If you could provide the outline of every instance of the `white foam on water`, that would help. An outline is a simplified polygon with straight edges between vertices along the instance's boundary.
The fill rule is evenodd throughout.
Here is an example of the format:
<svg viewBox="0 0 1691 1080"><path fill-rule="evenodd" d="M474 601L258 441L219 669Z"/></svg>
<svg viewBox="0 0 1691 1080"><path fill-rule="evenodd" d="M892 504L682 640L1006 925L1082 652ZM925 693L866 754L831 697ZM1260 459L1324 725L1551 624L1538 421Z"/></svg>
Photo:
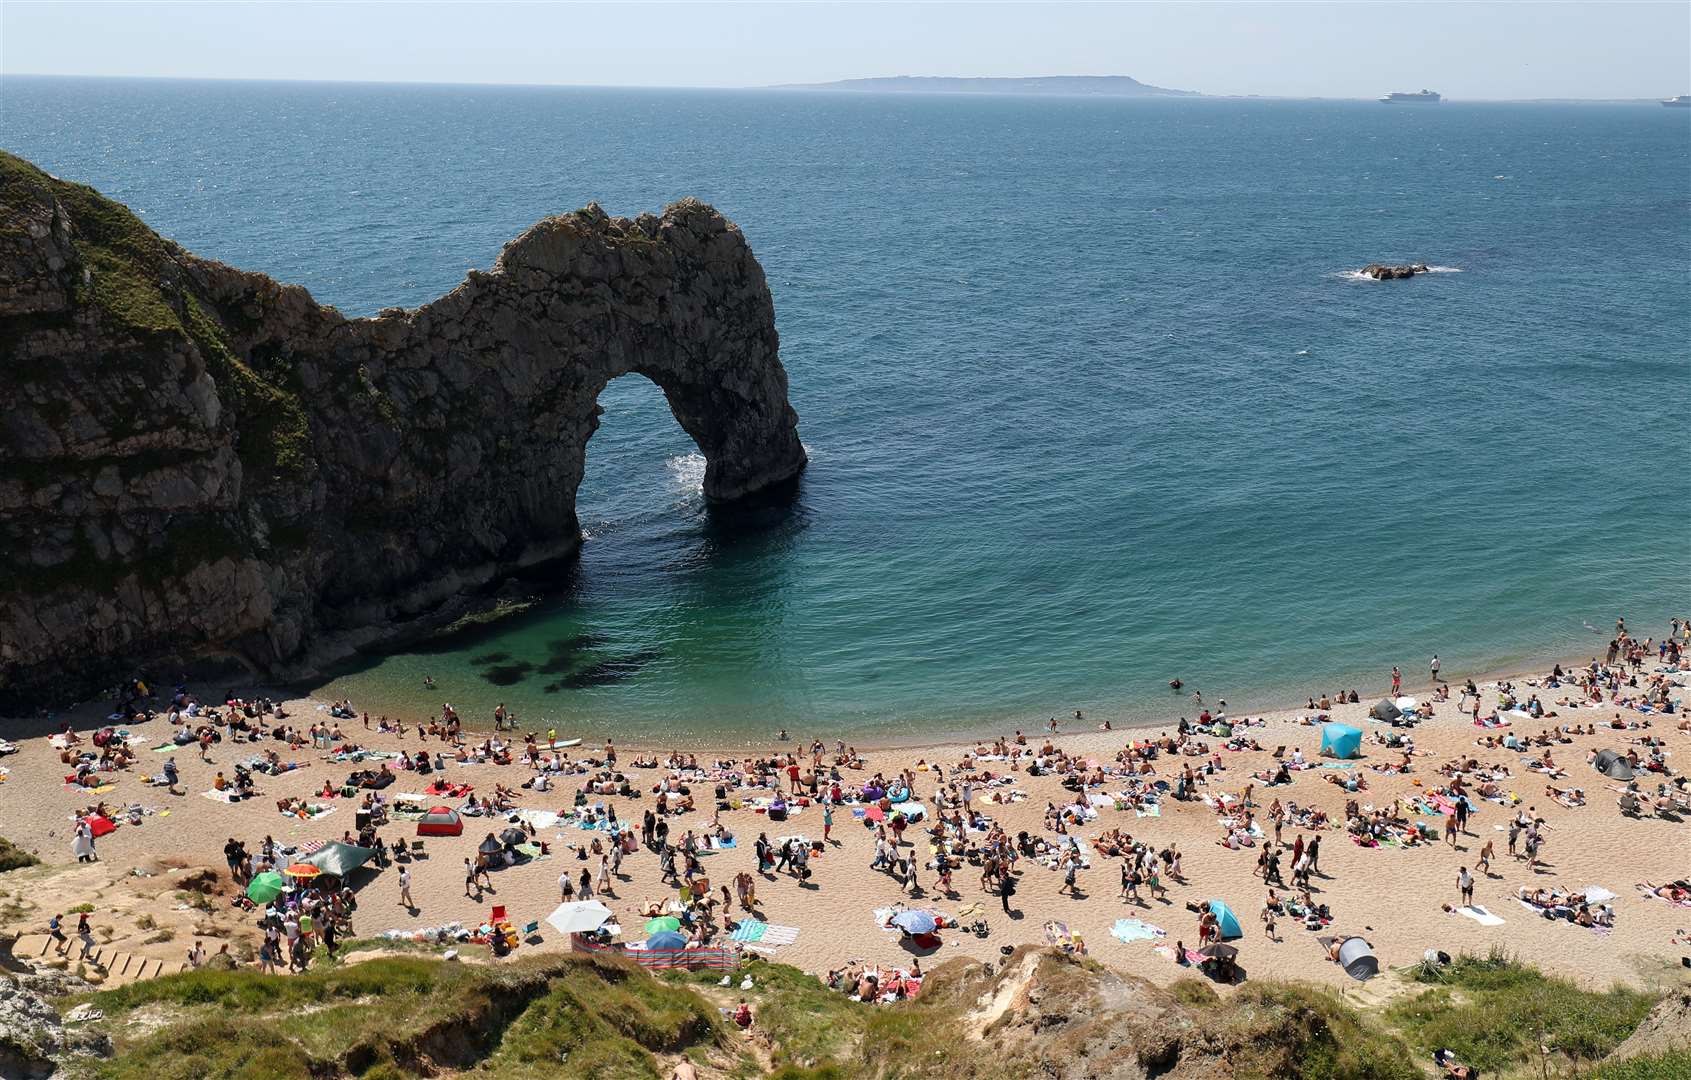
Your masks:
<svg viewBox="0 0 1691 1080"><path fill-rule="evenodd" d="M689 453L668 458L665 463L673 487L682 494L702 494L707 464L705 457L700 453L695 451Z"/></svg>
<svg viewBox="0 0 1691 1080"><path fill-rule="evenodd" d="M1311 355L1311 350L1307 349L1303 349L1298 351L1293 355L1301 357Z"/></svg>
<svg viewBox="0 0 1691 1080"><path fill-rule="evenodd" d="M1427 271L1430 273L1459 273L1464 271L1460 268L1445 266L1429 265Z"/></svg>

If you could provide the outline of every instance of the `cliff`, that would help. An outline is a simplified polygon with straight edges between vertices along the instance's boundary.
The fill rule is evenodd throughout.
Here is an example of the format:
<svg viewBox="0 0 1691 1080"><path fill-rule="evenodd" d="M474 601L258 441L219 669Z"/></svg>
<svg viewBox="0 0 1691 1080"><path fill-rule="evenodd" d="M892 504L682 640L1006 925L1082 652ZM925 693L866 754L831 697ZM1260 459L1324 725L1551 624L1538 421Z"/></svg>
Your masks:
<svg viewBox="0 0 1691 1080"><path fill-rule="evenodd" d="M0 634L0 691L72 693L107 684L146 662L229 656L266 675L297 676L410 628L461 612L466 593L528 565L570 555L580 543L574 501L605 383L632 371L654 380L707 460L706 495L729 501L794 478L804 466L764 274L738 229L710 207L688 199L655 216L613 220L595 206L542 221L508 244L494 267L423 307L350 320L301 289L195 257L153 232L122 205L0 153Z"/></svg>

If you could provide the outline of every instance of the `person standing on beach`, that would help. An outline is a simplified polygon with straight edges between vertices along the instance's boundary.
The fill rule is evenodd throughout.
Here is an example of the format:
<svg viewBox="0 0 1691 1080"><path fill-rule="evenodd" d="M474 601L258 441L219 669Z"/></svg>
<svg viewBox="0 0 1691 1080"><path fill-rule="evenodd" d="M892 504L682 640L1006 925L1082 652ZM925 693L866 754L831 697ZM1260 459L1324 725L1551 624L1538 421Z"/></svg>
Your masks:
<svg viewBox="0 0 1691 1080"><path fill-rule="evenodd" d="M1461 899L1461 906L1471 906L1473 901L1474 878L1466 866L1462 866L1459 870L1457 881Z"/></svg>
<svg viewBox="0 0 1691 1080"><path fill-rule="evenodd" d="M409 911L417 910L410 891L411 877L409 867L401 866L398 877L399 889L399 897L401 905Z"/></svg>
<svg viewBox="0 0 1691 1080"><path fill-rule="evenodd" d="M1489 869L1494 853L1494 842L1488 839L1482 848L1476 866L1480 873L1489 876Z"/></svg>
<svg viewBox="0 0 1691 1080"><path fill-rule="evenodd" d="M1398 667L1394 665L1391 672L1391 694L1395 698L1401 695L1401 673Z"/></svg>
<svg viewBox="0 0 1691 1080"><path fill-rule="evenodd" d="M828 843L831 839L830 835L834 820L834 814L832 802L823 804L823 839L824 843Z"/></svg>
<svg viewBox="0 0 1691 1080"><path fill-rule="evenodd" d="M1440 660L1437 654L1433 654L1429 664L1432 681L1435 683L1443 682L1440 674L1441 666Z"/></svg>

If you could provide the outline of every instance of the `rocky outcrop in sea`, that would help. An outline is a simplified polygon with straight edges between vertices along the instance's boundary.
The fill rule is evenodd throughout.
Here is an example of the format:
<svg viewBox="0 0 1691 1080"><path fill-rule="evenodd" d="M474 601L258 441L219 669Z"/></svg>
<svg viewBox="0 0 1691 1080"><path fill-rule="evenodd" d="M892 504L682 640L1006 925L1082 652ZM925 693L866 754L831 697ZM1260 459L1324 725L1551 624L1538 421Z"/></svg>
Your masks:
<svg viewBox="0 0 1691 1080"><path fill-rule="evenodd" d="M452 293L421 307L350 320L299 288L194 256L156 234L122 205L0 153L0 692L71 694L109 685L144 664L226 656L268 676L301 676L351 653L463 615L479 591L519 569L572 555L580 541L574 501L605 383L631 371L654 380L707 460L705 495L734 500L791 480L805 467L764 273L739 230L711 207L691 199L631 220L611 218L596 206L541 221L507 245L491 272L473 271Z"/></svg>

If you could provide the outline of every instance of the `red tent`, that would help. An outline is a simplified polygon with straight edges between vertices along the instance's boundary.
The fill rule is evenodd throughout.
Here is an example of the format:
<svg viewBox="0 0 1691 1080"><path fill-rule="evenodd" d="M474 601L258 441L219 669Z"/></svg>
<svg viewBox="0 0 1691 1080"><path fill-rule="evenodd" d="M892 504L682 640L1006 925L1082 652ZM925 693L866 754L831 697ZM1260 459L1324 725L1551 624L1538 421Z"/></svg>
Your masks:
<svg viewBox="0 0 1691 1080"><path fill-rule="evenodd" d="M89 828L91 834L95 839L116 831L117 825L107 818L100 815L92 815L84 819Z"/></svg>
<svg viewBox="0 0 1691 1080"><path fill-rule="evenodd" d="M463 824L460 816L449 807L437 806L429 810L418 822L417 836L458 836L462 834Z"/></svg>

